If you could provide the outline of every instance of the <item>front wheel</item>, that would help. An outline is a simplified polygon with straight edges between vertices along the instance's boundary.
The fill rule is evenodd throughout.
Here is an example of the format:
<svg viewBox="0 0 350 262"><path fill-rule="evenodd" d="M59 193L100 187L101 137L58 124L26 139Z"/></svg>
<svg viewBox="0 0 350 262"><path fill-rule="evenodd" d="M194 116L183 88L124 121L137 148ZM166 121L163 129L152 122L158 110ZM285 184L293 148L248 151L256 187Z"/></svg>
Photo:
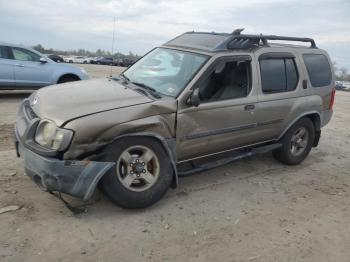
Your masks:
<svg viewBox="0 0 350 262"><path fill-rule="evenodd" d="M295 165L301 163L307 156L311 150L315 137L315 131L313 123L309 118L302 118L289 129L281 141L283 146L273 151L273 156L279 161L285 164L291 165Z"/></svg>
<svg viewBox="0 0 350 262"><path fill-rule="evenodd" d="M131 139L124 139L108 147L106 151L106 160L115 162L115 167L104 176L101 183L102 188L111 200L122 207L129 208L143 208L153 204L162 198L170 186L173 175L171 163L169 158L165 151L159 142L153 139L139 137L135 137Z"/></svg>

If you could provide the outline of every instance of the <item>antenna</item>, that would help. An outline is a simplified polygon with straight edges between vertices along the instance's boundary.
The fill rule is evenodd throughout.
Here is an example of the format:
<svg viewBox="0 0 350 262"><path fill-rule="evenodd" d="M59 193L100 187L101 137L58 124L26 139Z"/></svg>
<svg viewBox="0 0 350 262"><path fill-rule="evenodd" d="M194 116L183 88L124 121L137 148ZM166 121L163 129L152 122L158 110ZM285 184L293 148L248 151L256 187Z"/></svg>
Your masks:
<svg viewBox="0 0 350 262"><path fill-rule="evenodd" d="M113 31L112 46L111 50L112 60L113 60L114 49L115 35L115 29L116 21L116 17L114 16ZM110 68L110 77L112 77L112 73L113 63L111 63Z"/></svg>

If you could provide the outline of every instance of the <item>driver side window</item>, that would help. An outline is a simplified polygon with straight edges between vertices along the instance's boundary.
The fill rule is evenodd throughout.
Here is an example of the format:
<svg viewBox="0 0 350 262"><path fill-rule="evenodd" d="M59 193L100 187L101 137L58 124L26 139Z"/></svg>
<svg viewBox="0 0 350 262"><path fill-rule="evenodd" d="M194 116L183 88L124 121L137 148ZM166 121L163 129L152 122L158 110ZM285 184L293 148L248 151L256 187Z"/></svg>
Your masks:
<svg viewBox="0 0 350 262"><path fill-rule="evenodd" d="M201 86L199 88L199 92L200 100L204 102L209 102L230 99L245 97L249 94L250 90L250 66L251 68L250 61L228 61L223 60L216 64L212 69L207 77L201 82Z"/></svg>
<svg viewBox="0 0 350 262"><path fill-rule="evenodd" d="M13 56L15 60L23 61L27 61L38 62L40 61L40 56L28 50L21 48L15 47L10 48L12 49Z"/></svg>

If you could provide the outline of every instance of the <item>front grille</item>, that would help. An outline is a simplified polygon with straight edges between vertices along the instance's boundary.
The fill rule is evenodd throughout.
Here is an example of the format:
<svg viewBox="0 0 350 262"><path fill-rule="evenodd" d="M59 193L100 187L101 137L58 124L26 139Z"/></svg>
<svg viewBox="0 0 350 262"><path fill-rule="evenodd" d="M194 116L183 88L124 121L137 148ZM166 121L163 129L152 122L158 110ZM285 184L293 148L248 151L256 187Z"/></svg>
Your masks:
<svg viewBox="0 0 350 262"><path fill-rule="evenodd" d="M25 103L24 105L24 109L27 116L30 120L35 119L33 118L38 118L38 117L30 106L29 103Z"/></svg>
<svg viewBox="0 0 350 262"><path fill-rule="evenodd" d="M39 118L38 117L30 106L28 99L25 99L22 104L19 111L18 112L16 120L16 128L19 136L22 137L26 132L32 126L34 122L38 122L35 120L39 120Z"/></svg>

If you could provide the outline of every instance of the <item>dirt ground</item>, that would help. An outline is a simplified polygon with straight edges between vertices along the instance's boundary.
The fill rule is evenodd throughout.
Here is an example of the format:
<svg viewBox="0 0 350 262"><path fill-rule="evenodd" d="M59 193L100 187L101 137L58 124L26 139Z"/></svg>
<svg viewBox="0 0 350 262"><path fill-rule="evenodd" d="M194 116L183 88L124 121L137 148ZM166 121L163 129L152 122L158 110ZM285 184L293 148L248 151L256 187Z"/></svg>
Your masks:
<svg viewBox="0 0 350 262"><path fill-rule="evenodd" d="M276 162L269 153L240 161L206 172L180 179L179 187L168 192L164 199L152 207L142 210L126 210L113 205L101 192L96 192L93 199L88 202L86 213L74 215L57 198L40 190L23 172L21 161L17 159L11 141L13 125L18 105L25 95L14 94L8 95L0 94L0 208L10 205L20 206L19 210L0 214L0 261L36 262L41 261L124 261L245 261L271 261L286 262L307 261L328 262L349 261L350 255L350 93L338 92L336 97L335 114L330 124L324 128L319 147L314 149L304 163L298 166L289 167ZM87 69L93 77L109 74L109 67L88 65ZM84 204L78 200L66 197L74 205ZM121 68L112 68L116 71Z"/></svg>

